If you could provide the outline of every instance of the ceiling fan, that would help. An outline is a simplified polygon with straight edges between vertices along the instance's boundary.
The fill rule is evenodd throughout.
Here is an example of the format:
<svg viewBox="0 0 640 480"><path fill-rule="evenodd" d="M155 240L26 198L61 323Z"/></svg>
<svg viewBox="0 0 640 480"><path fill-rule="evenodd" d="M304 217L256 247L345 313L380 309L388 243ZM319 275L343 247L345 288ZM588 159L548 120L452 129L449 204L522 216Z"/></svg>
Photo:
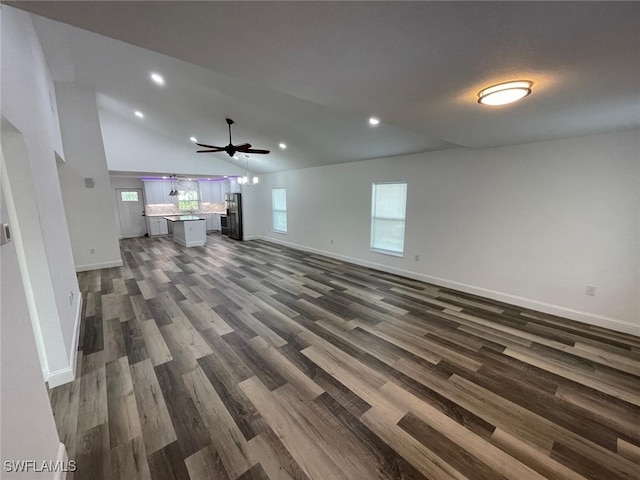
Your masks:
<svg viewBox="0 0 640 480"><path fill-rule="evenodd" d="M215 146L198 143L196 145L207 148L206 150L198 150L197 153L209 153L225 151L229 156L233 157L238 152L242 153L265 154L271 153L269 150L259 149L253 149L251 144L247 143L239 145L233 145L231 138L231 125L235 122L231 119L227 118L226 120L229 130L229 144L224 147Z"/></svg>

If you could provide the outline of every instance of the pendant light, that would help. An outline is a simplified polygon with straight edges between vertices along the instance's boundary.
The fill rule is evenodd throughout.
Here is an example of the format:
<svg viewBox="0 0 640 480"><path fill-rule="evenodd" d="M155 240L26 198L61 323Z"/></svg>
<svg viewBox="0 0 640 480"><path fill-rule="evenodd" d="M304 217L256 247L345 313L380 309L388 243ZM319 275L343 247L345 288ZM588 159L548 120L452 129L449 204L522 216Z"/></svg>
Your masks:
<svg viewBox="0 0 640 480"><path fill-rule="evenodd" d="M176 196L178 195L178 191L176 190L174 182L176 177L175 175L172 175L170 176L171 180L171 190L169 194L169 196Z"/></svg>
<svg viewBox="0 0 640 480"><path fill-rule="evenodd" d="M238 182L240 185L249 186L255 185L259 183L259 178L256 176L250 177L250 174L248 164L249 155L245 154L246 159L246 167L247 171L245 176L238 178Z"/></svg>

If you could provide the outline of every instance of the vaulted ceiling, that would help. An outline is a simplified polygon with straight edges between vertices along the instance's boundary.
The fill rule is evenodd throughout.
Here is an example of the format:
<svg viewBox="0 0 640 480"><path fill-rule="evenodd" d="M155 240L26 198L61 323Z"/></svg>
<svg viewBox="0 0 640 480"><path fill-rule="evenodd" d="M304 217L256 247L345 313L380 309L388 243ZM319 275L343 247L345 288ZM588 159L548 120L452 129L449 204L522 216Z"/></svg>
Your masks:
<svg viewBox="0 0 640 480"><path fill-rule="evenodd" d="M29 2L6 2L55 21L36 18L35 23L55 81L76 81L96 90L100 109L178 142L189 144L191 135L208 144L228 144L225 117L234 118L234 143L251 142L255 147L272 149L272 153L255 160L255 171L269 172L456 147L485 148L640 127L640 2L118 2ZM533 94L518 103L501 107L488 107L477 104L477 92L490 84L519 79L533 80ZM150 71L162 73L167 83L161 88L149 81ZM372 115L382 120L376 128L367 123ZM143 122L133 116L133 110L145 111ZM277 143L285 142L289 148L281 150Z"/></svg>

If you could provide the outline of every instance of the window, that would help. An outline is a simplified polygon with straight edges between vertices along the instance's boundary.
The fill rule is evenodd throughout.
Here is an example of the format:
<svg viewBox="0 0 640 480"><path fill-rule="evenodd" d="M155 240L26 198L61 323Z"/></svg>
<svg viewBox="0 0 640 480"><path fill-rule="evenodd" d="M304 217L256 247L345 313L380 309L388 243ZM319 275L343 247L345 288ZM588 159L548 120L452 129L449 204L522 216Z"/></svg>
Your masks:
<svg viewBox="0 0 640 480"><path fill-rule="evenodd" d="M131 192L123 191L121 193L121 201L124 202L138 202L138 192L134 191Z"/></svg>
<svg viewBox="0 0 640 480"><path fill-rule="evenodd" d="M273 230L274 232L285 233L287 232L287 218L286 195L286 189L273 189L272 192Z"/></svg>
<svg viewBox="0 0 640 480"><path fill-rule="evenodd" d="M178 190L178 206L179 210L195 210L199 209L198 194L197 190Z"/></svg>
<svg viewBox="0 0 640 480"><path fill-rule="evenodd" d="M399 182L395 183L373 183L372 188L372 212L371 235L371 249L383 253L402 256L404 249L404 240L407 188L407 182Z"/></svg>

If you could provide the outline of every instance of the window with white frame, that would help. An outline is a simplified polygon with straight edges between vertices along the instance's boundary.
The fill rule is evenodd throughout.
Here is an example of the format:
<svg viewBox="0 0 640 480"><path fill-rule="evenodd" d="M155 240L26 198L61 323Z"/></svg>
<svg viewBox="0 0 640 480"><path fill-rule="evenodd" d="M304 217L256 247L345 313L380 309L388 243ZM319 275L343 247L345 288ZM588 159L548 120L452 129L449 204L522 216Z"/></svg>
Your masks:
<svg viewBox="0 0 640 480"><path fill-rule="evenodd" d="M287 231L287 217L286 194L286 189L282 188L272 189L272 204L273 232L286 233Z"/></svg>
<svg viewBox="0 0 640 480"><path fill-rule="evenodd" d="M187 190L178 190L178 206L179 210L188 210L186 211L198 210L199 206L198 195L197 189L191 189Z"/></svg>
<svg viewBox="0 0 640 480"><path fill-rule="evenodd" d="M138 202L138 192L134 191L122 191L121 194L121 201L124 202Z"/></svg>
<svg viewBox="0 0 640 480"><path fill-rule="evenodd" d="M372 188L372 209L371 232L371 250L392 255L402 256L404 249L405 220L406 212L407 188L407 182L389 182L387 183L373 183Z"/></svg>

